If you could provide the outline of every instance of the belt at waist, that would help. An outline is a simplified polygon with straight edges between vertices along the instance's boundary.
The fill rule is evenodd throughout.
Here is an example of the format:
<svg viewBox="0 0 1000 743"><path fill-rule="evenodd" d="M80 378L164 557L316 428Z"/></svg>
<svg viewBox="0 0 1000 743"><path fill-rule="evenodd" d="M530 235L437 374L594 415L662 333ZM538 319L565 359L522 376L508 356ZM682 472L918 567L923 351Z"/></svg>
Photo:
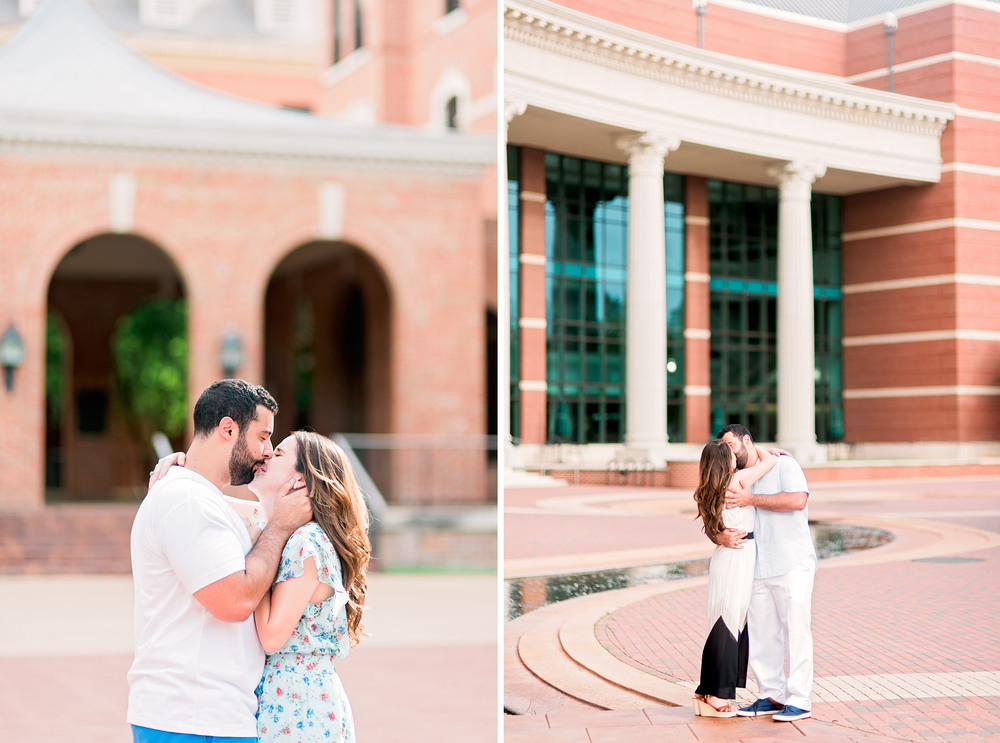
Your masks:
<svg viewBox="0 0 1000 743"><path fill-rule="evenodd" d="M745 537L745 539L750 540L754 539L754 533L752 532L748 532Z"/></svg>

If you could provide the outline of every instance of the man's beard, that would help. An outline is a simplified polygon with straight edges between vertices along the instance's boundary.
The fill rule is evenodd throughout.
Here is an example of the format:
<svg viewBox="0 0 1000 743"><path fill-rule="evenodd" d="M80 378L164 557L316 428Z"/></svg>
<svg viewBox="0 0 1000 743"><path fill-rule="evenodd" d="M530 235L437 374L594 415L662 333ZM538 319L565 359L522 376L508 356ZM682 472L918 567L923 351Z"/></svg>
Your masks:
<svg viewBox="0 0 1000 743"><path fill-rule="evenodd" d="M748 452L745 443L741 440L740 442L741 448L736 454L736 469L739 470L745 469L748 463Z"/></svg>
<svg viewBox="0 0 1000 743"><path fill-rule="evenodd" d="M239 436L238 441L232 452L229 465L231 485L238 486L249 484L254 478L254 469L256 465L261 464L263 460L255 460L247 445L243 436Z"/></svg>

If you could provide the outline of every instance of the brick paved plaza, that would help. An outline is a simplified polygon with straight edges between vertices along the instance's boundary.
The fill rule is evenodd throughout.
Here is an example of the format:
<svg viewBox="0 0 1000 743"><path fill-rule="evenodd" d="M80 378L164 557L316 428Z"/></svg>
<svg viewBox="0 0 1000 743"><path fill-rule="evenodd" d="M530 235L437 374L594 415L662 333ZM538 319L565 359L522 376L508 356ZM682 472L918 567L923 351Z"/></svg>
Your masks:
<svg viewBox="0 0 1000 743"><path fill-rule="evenodd" d="M505 708L505 735L508 743L793 740L830 741L1000 741L1000 638L997 634L1000 578L1000 476L949 477L811 484L810 520L880 528L894 533L894 541L881 547L820 561L813 597L813 627L816 663L812 719L778 725L768 718L715 720L695 717L688 701L697 682L703 638L707 578L703 576L637 586L577 598L532 611L505 625ZM506 577L545 575L546 565L594 570L603 566L675 561L710 554L712 545L701 535L688 490L572 487L507 491L505 500ZM753 679L740 700L753 698Z"/></svg>
<svg viewBox="0 0 1000 743"><path fill-rule="evenodd" d="M370 573L365 625L371 635L336 665L353 708L359 740L369 743L459 743L494 740L497 721L496 581L493 575L397 575ZM127 743L133 739L125 719L128 689L126 675L132 659L132 583L130 575L0 575L0 710L3 714L2 743Z"/></svg>

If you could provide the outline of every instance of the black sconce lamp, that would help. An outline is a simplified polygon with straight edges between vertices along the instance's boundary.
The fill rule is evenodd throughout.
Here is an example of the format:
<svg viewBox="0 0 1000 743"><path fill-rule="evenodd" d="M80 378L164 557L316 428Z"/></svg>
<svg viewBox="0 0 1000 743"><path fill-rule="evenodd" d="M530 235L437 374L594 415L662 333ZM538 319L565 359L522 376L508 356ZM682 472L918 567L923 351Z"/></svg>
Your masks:
<svg viewBox="0 0 1000 743"><path fill-rule="evenodd" d="M5 387L8 392L12 391L14 370L22 365L24 358L24 352L23 341L13 325L10 324L0 340L0 364L3 368Z"/></svg>
<svg viewBox="0 0 1000 743"><path fill-rule="evenodd" d="M227 378L231 378L242 363L243 359L242 345L240 337L236 330L229 330L224 335L221 342L220 351L220 360L221 366Z"/></svg>

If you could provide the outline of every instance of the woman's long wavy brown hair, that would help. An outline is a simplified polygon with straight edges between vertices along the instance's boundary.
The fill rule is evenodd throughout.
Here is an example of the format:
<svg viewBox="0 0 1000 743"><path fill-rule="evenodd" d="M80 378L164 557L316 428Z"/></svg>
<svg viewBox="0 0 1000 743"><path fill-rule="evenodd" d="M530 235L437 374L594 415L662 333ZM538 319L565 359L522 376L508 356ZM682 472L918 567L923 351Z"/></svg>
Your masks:
<svg viewBox="0 0 1000 743"><path fill-rule="evenodd" d="M732 476L732 452L728 444L724 441L717 439L707 444L702 451L699 468L699 483L694 493L694 497L703 526L703 531L711 537L725 530L722 516L725 504L725 493Z"/></svg>
<svg viewBox="0 0 1000 743"><path fill-rule="evenodd" d="M342 449L329 439L314 432L296 430L296 470L303 474L315 520L331 540L342 565L344 585L349 595L346 611L350 648L356 646L365 634L362 619L367 587L366 573L371 554L371 546L368 535L369 518L367 506L350 463Z"/></svg>

